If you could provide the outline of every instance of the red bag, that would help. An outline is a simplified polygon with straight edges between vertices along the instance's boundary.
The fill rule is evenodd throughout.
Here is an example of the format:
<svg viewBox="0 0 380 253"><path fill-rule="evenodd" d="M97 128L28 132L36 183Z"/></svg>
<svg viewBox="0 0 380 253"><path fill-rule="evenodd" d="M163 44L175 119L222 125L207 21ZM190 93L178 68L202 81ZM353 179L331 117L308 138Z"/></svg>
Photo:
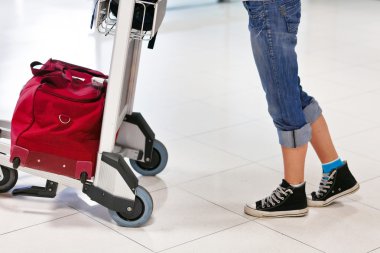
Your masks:
<svg viewBox="0 0 380 253"><path fill-rule="evenodd" d="M95 85L92 77L107 79L108 77L100 72L56 60L51 59L39 69L34 68L42 63L35 62L30 65L34 76L24 87L21 93L13 115L11 126L11 161L18 157L21 161L22 166L46 171L79 179L82 172L87 172L89 179L94 175L100 138L101 127L105 98L106 82Z"/></svg>

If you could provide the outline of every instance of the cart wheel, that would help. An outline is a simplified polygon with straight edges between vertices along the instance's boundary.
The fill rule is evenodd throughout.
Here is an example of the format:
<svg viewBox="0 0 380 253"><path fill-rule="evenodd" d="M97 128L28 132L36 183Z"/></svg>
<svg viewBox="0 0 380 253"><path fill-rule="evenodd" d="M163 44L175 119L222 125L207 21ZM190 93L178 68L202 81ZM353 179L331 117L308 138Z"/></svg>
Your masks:
<svg viewBox="0 0 380 253"><path fill-rule="evenodd" d="M158 174L164 170L167 164L168 160L168 154L167 150L163 144L159 141L155 140L153 144L153 147L152 158L150 162L143 162L132 160L130 160L131 165L135 171L139 173L144 176L154 176Z"/></svg>
<svg viewBox="0 0 380 253"><path fill-rule="evenodd" d="M153 209L153 201L150 194L144 187L138 186L136 190L136 194L135 205L133 209L129 212L125 212L121 213L111 210L109 210L110 215L115 222L120 226L125 227L139 227L143 225L148 221L151 216Z"/></svg>
<svg viewBox="0 0 380 253"><path fill-rule="evenodd" d="M7 167L1 166L0 167L3 176L1 177L0 178L0 193L4 193L9 191L10 190L15 186L18 179L18 174L17 170L11 169Z"/></svg>

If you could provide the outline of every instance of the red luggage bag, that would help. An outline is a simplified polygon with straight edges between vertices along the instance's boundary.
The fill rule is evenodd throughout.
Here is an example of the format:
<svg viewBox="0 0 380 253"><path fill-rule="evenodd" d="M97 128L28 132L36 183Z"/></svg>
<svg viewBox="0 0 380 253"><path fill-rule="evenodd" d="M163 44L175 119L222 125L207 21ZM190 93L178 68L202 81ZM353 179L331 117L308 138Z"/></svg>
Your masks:
<svg viewBox="0 0 380 253"><path fill-rule="evenodd" d="M105 99L106 83L94 83L93 77L101 78L100 80L109 78L100 72L60 61L51 59L39 69L34 68L41 63L35 62L31 64L33 77L23 88L14 112L11 125L11 161L19 157L21 165L27 167L79 179L82 172L87 172L89 179L94 175L99 145L103 111Z"/></svg>

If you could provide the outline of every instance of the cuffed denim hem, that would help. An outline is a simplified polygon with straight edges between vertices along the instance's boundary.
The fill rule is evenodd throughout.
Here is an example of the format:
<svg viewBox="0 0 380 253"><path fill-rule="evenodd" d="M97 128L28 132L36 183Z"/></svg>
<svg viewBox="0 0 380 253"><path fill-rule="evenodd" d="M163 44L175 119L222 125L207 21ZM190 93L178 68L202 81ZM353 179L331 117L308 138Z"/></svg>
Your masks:
<svg viewBox="0 0 380 253"><path fill-rule="evenodd" d="M315 99L313 99L310 104L303 109L304 114L305 116L306 122L311 124L317 120L322 113L322 110L318 103Z"/></svg>
<svg viewBox="0 0 380 253"><path fill-rule="evenodd" d="M279 139L280 145L290 148L296 148L304 145L310 141L312 133L311 124L317 120L320 116L322 114L322 110L319 105L317 101L313 99L310 104L303 109L303 110L307 124L302 127L302 128L291 131L286 131L278 130Z"/></svg>
<svg viewBox="0 0 380 253"><path fill-rule="evenodd" d="M302 128L291 131L287 131L277 130L278 131L279 141L281 145L286 147L289 148L295 148L303 146L311 140L311 127L309 123L305 124Z"/></svg>

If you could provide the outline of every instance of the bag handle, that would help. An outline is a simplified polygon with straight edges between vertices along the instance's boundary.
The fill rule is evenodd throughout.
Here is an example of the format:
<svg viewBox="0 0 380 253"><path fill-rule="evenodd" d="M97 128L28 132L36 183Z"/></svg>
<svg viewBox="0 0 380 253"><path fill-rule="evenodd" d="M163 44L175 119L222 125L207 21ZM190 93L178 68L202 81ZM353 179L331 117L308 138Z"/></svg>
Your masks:
<svg viewBox="0 0 380 253"><path fill-rule="evenodd" d="M34 76L40 76L45 75L54 71L54 69L48 68L35 68L38 66L45 66L41 62L35 61L30 64L31 71Z"/></svg>
<svg viewBox="0 0 380 253"><path fill-rule="evenodd" d="M32 72L34 76L42 76L56 71L67 72L67 70L72 70L89 74L93 76L99 77L107 79L108 77L102 73L101 72L82 67L56 60L50 59L47 63L43 64L39 61L35 61L30 64L31 72ZM42 66L44 67L40 69L36 68L38 66Z"/></svg>
<svg viewBox="0 0 380 253"><path fill-rule="evenodd" d="M95 70L90 69L72 64L61 61L56 60L52 60L58 68L72 70L89 74L93 76L105 78L107 78L107 76L100 72Z"/></svg>
<svg viewBox="0 0 380 253"><path fill-rule="evenodd" d="M43 77L40 82L42 84L46 83L44 84L52 85L56 87L62 87L62 88L72 84L72 76L70 72L69 71L65 71L63 72L58 70L58 71L51 72Z"/></svg>

